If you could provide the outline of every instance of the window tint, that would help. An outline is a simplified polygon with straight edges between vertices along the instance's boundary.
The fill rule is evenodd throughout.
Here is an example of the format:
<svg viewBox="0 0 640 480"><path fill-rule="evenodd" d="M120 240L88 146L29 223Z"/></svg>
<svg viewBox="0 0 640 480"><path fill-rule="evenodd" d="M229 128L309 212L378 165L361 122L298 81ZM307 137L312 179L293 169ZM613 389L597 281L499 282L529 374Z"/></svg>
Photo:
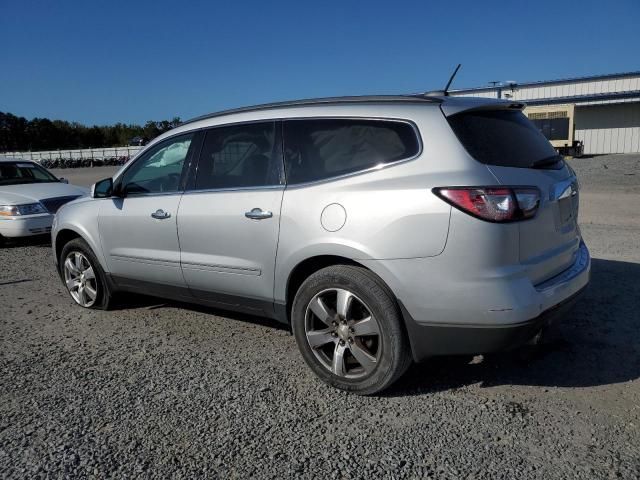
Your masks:
<svg viewBox="0 0 640 480"><path fill-rule="evenodd" d="M538 161L556 156L556 152L549 142L527 118L522 112L510 110L496 110L494 111L479 111L465 112L451 116L448 120L457 137L472 157L481 163L498 166L528 168Z"/></svg>
<svg viewBox="0 0 640 480"><path fill-rule="evenodd" d="M318 119L316 120L290 120L284 122L285 163L288 183L293 184L319 180L364 170L414 156L419 152L419 144L414 128L407 123L390 121L345 119Z"/></svg>
<svg viewBox="0 0 640 480"><path fill-rule="evenodd" d="M179 191L182 172L193 138L193 134L188 134L171 139L154 147L124 172L122 179L123 190L128 194L172 192Z"/></svg>
<svg viewBox="0 0 640 480"><path fill-rule="evenodd" d="M276 140L276 122L265 122L214 128L207 131L198 165L196 184L196 189L207 189L253 187L280 185L282 162L280 142Z"/></svg>

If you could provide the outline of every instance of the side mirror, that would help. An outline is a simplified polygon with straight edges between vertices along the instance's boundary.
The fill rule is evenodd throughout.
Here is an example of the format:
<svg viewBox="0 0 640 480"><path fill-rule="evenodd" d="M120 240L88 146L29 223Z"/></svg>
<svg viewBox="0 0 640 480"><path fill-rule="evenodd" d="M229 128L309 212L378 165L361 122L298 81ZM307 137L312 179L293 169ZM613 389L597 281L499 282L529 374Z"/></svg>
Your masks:
<svg viewBox="0 0 640 480"><path fill-rule="evenodd" d="M113 178L106 178L95 183L91 188L91 198L107 198L113 195Z"/></svg>
<svg viewBox="0 0 640 480"><path fill-rule="evenodd" d="M68 184L69 183L68 179L62 177L60 178L59 179L60 183Z"/></svg>

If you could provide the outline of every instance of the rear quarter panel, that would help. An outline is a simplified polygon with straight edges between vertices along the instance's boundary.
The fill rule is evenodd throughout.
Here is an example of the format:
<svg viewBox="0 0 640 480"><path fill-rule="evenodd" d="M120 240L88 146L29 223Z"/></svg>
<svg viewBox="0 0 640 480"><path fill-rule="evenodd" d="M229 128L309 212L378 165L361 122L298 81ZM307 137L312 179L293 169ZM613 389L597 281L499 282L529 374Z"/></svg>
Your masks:
<svg viewBox="0 0 640 480"><path fill-rule="evenodd" d="M438 256L442 253L447 242L451 207L432 193L432 187L455 184L478 184L493 178L483 165L472 162L453 134L438 106L412 106L386 110L376 118L392 118L408 120L416 125L422 139L422 151L418 157L378 169L338 179L297 186L288 186L284 194L281 216L281 225L276 268L275 301L285 301L287 278L296 265L308 258L319 255L337 255L356 260L381 260L422 258ZM321 220L323 210L331 204L339 204L345 212L344 226L335 231L327 231Z"/></svg>

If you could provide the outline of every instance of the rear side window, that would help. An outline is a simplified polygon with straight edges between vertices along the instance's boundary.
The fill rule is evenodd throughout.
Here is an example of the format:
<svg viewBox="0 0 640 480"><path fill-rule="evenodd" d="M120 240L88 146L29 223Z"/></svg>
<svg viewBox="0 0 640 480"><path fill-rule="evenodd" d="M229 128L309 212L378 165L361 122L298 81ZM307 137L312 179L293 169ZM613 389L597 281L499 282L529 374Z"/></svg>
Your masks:
<svg viewBox="0 0 640 480"><path fill-rule="evenodd" d="M496 110L494 111L476 111L464 112L451 116L448 120L457 137L472 157L484 164L509 167L530 168L534 163L557 156L556 152L544 135L532 124L522 112L511 110Z"/></svg>
<svg viewBox="0 0 640 480"><path fill-rule="evenodd" d="M281 142L276 141L276 122L265 122L213 128L207 131L197 168L196 189L219 189L273 186L280 184L282 165Z"/></svg>
<svg viewBox="0 0 640 480"><path fill-rule="evenodd" d="M288 120L283 123L284 132L285 164L288 184L294 184L321 180L356 172L406 159L416 155L419 151L419 142L415 129L408 123L397 121L345 119L315 119L313 120Z"/></svg>

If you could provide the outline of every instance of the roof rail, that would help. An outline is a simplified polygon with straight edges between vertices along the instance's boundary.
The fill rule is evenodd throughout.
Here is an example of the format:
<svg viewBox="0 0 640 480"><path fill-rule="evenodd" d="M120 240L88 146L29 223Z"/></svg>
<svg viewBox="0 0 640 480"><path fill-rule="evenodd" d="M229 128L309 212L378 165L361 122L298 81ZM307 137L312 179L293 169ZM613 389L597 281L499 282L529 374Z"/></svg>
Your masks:
<svg viewBox="0 0 640 480"><path fill-rule="evenodd" d="M399 102L414 103L418 102L437 103L441 103L442 99L421 94L412 94L410 95L387 95L353 96L331 97L304 99L276 102L251 106L230 109L199 116L185 121L181 125L193 123L198 121L231 114L279 108L290 107L314 105L335 104L333 105L379 102Z"/></svg>

